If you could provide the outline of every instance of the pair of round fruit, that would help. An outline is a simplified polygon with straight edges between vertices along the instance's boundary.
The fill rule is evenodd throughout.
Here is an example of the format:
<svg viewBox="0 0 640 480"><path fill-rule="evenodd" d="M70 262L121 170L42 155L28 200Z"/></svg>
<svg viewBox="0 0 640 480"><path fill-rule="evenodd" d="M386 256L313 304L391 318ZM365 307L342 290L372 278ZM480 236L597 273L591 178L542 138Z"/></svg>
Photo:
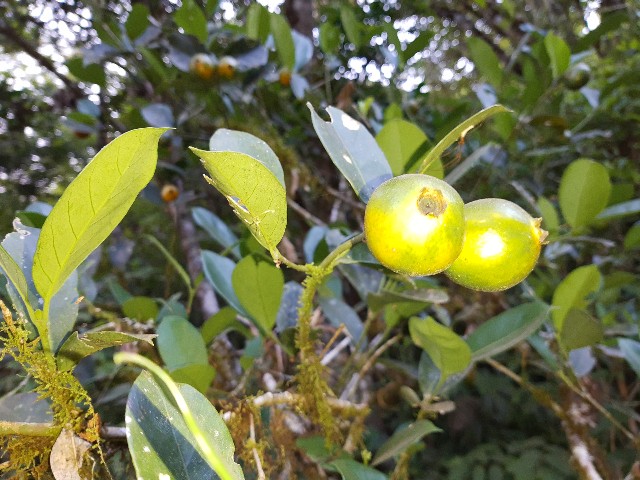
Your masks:
<svg viewBox="0 0 640 480"><path fill-rule="evenodd" d="M442 180L424 174L405 174L382 183L373 193L365 210L364 230L367 244L375 258L392 271L412 276L431 275L442 272L458 284L480 291L498 291L512 287L524 279L534 268L547 233L540 228L540 219L534 219L518 205L508 201L494 198L478 200L465 205L455 189Z"/></svg>

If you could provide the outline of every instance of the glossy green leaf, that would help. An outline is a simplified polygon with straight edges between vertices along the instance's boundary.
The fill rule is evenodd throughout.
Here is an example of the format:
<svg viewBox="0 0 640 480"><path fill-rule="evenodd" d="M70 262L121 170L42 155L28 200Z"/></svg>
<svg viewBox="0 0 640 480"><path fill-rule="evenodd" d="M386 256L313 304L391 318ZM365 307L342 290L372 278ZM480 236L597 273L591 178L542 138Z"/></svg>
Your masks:
<svg viewBox="0 0 640 480"><path fill-rule="evenodd" d="M327 22L328 23L322 23L319 28L320 43L320 47L324 54L329 55L334 55L338 52L340 45L340 32L337 26Z"/></svg>
<svg viewBox="0 0 640 480"><path fill-rule="evenodd" d="M249 316L241 304L233 289L232 280L232 274L236 266L235 262L214 252L203 250L201 254L203 269L206 278L212 285L218 294L222 296L227 303L238 312L248 317Z"/></svg>
<svg viewBox="0 0 640 480"><path fill-rule="evenodd" d="M360 341L363 334L363 322L353 308L341 299L333 297L320 296L319 304L325 316L334 327L340 327L340 325L344 325L354 345Z"/></svg>
<svg viewBox="0 0 640 480"><path fill-rule="evenodd" d="M539 209L543 219L542 227L550 232L557 232L560 224L559 216L555 207L550 200L545 197L539 197L536 203L538 208Z"/></svg>
<svg viewBox="0 0 640 480"><path fill-rule="evenodd" d="M349 42L351 42L357 50L361 46L362 38L362 24L356 17L354 9L348 5L342 5L340 9L340 18L344 31Z"/></svg>
<svg viewBox="0 0 640 480"><path fill-rule="evenodd" d="M211 238L223 247L231 252L238 260L241 256L239 245L239 239L223 220L213 213L202 207L194 207L192 210L192 216L196 224L207 232Z"/></svg>
<svg viewBox="0 0 640 480"><path fill-rule="evenodd" d="M157 317L159 310L157 302L153 298L142 296L136 296L128 298L123 304L122 308L124 315L129 318L141 321L146 321L150 319L154 319Z"/></svg>
<svg viewBox="0 0 640 480"><path fill-rule="evenodd" d="M257 260L252 256L247 256L238 263L233 272L232 279L233 288L241 304L263 332L270 332L275 324L277 315L284 286L284 276L280 269L269 263Z"/></svg>
<svg viewBox="0 0 640 480"><path fill-rule="evenodd" d="M552 318L557 331L561 333L564 320L569 310L573 308L582 309L587 306L589 302L587 297L599 290L602 282L602 277L598 269L595 265L586 265L573 270L556 288L553 295L552 305L556 308L552 312Z"/></svg>
<svg viewBox="0 0 640 480"><path fill-rule="evenodd" d="M162 321L157 329L157 333L158 337L156 341L158 350L163 361L169 371L177 369L193 364L208 364L208 357L207 348L199 330L187 320L183 318L175 316L167 316Z"/></svg>
<svg viewBox="0 0 640 480"><path fill-rule="evenodd" d="M134 3L125 23L125 29L130 40L134 40L140 36L146 30L150 23L149 20L150 11L147 5L140 3Z"/></svg>
<svg viewBox="0 0 640 480"><path fill-rule="evenodd" d="M430 420L418 420L406 426L402 427L396 430L392 436L377 450L376 454L371 463L372 466L375 466L401 454L413 445L421 441L427 435L437 432L443 431L434 425Z"/></svg>
<svg viewBox="0 0 640 480"><path fill-rule="evenodd" d="M549 306L540 302L532 302L509 309L485 322L472 332L466 340L471 349L473 361L477 361L494 356L513 347L534 333L547 319L549 311Z"/></svg>
<svg viewBox="0 0 640 480"><path fill-rule="evenodd" d="M308 104L311 114L314 128L325 149L334 163L361 199L366 203L376 187L393 176L391 168L384 154L373 137L362 124L337 108L331 107L326 108L332 121L326 123L315 111L312 106Z"/></svg>
<svg viewBox="0 0 640 480"><path fill-rule="evenodd" d="M170 397L150 373L143 371L135 382L129 394L125 416L128 445L138 478L188 480L219 479L239 480L244 479L240 466L234 462L234 445L226 424L208 399L191 386L172 384L189 410L205 441L216 454L227 474L215 472L207 461L206 456L184 419L182 411L176 408L174 398Z"/></svg>
<svg viewBox="0 0 640 480"><path fill-rule="evenodd" d="M97 246L103 242L125 215L137 197L138 193L148 184L155 170L157 158L157 144L160 137L167 129L143 128L124 133L104 147L65 190L44 223L34 258L33 277L36 288L47 303L60 288L68 277Z"/></svg>
<svg viewBox="0 0 640 480"><path fill-rule="evenodd" d="M172 379L178 383L184 383L192 386L200 392L204 394L208 389L216 375L216 371L214 367L209 364L191 364L171 370L170 373Z"/></svg>
<svg viewBox="0 0 640 480"><path fill-rule="evenodd" d="M428 138L418 126L412 123L402 119L395 119L385 123L383 127L377 135L376 140L386 157L391 167L394 177L407 172L410 166L421 163L422 158L426 153L431 144ZM441 161L438 159L434 161L425 173L439 178L443 178L444 174L443 166Z"/></svg>
<svg viewBox="0 0 640 480"><path fill-rule="evenodd" d="M206 344L210 343L220 334L226 330L232 328L241 330L245 329L244 325L237 319L238 312L231 307L225 306L205 321L201 327L201 334Z"/></svg>
<svg viewBox="0 0 640 480"><path fill-rule="evenodd" d="M271 14L270 23L271 31L275 44L276 50L282 66L292 71L295 64L295 47L291 30L286 18L282 15L280 15L273 13L275 14Z"/></svg>
<svg viewBox="0 0 640 480"><path fill-rule="evenodd" d="M565 170L561 180L558 194L560 207L565 220L574 228L581 228L590 224L596 215L606 207L611 189L611 184L606 167L592 160L586 159L580 159L571 163Z"/></svg>
<svg viewBox="0 0 640 480"><path fill-rule="evenodd" d="M207 26L207 20L202 10L195 0L182 0L182 5L175 13L173 17L176 24L183 29L185 33L195 36L202 44L206 43L208 37Z"/></svg>
<svg viewBox="0 0 640 480"><path fill-rule="evenodd" d="M563 39L551 32L549 32L544 39L544 44L548 55L551 61L551 68L554 79L559 77L568 69L570 62L571 52L568 45Z"/></svg>
<svg viewBox="0 0 640 480"><path fill-rule="evenodd" d="M388 477L381 472L370 467L364 465L351 459L346 458L332 461L329 465L335 468L341 475L343 480L387 480Z"/></svg>
<svg viewBox="0 0 640 480"><path fill-rule="evenodd" d="M419 173L424 173L428 170L432 163L441 158L444 151L461 137L466 136L469 131L488 118L498 113L507 112L511 111L502 105L495 105L480 111L462 122L441 139L436 146L432 148L424 158L419 169Z"/></svg>
<svg viewBox="0 0 640 480"><path fill-rule="evenodd" d="M500 87L503 76L503 71L498 57L490 45L478 37L474 36L465 40L470 51L471 59L482 77L484 78L495 87Z"/></svg>
<svg viewBox="0 0 640 480"><path fill-rule="evenodd" d="M427 352L434 363L441 373L440 385L450 376L456 373L463 372L469 365L471 361L471 350L465 341L451 330L430 317L422 319L417 317L412 317L409 321L409 329L411 337L414 343Z"/></svg>
<svg viewBox="0 0 640 480"><path fill-rule="evenodd" d="M236 152L210 152L190 147L193 152L201 158L205 168L211 176L204 178L226 197L234 212L246 225L261 245L274 254L277 245L283 237L287 220L287 208L285 188L274 174L258 160L244 153Z"/></svg>
<svg viewBox="0 0 640 480"><path fill-rule="evenodd" d="M248 8L245 28L247 37L251 39L259 41L260 43L264 43L268 38L270 31L270 14L267 8L257 2L253 2Z"/></svg>
<svg viewBox="0 0 640 480"><path fill-rule="evenodd" d="M57 365L60 370L72 370L82 359L99 351L104 349L138 341L144 341L153 346L152 340L157 336L153 334L136 334L124 332L108 331L101 331L97 332L89 332L81 334L74 332L64 342L56 354L56 361Z"/></svg>
<svg viewBox="0 0 640 480"><path fill-rule="evenodd" d="M608 207L601 211L595 218L596 221L609 221L628 216L640 214L640 198L615 204Z"/></svg>
<svg viewBox="0 0 640 480"><path fill-rule="evenodd" d="M11 256L1 244L0 246L0 273L3 274L15 289L27 310L29 316L32 321L34 320L34 313L29 300L29 289L27 281L19 265L15 262Z"/></svg>
<svg viewBox="0 0 640 480"><path fill-rule="evenodd" d="M245 132L219 128L210 139L209 148L211 152L235 152L242 153L256 160L269 169L274 176L278 179L284 189L286 188L285 183L283 169L277 156L266 142L255 136Z"/></svg>
<svg viewBox="0 0 640 480"><path fill-rule="evenodd" d="M626 338L618 338L618 345L625 359L634 371L635 371L636 375L640 377L640 342L638 341Z"/></svg>
<svg viewBox="0 0 640 480"><path fill-rule="evenodd" d="M560 343L564 348L568 352L572 350L594 345L602 340L604 336L604 330L602 324L596 319L583 310L575 308L571 308L565 316L560 333L559 338Z"/></svg>

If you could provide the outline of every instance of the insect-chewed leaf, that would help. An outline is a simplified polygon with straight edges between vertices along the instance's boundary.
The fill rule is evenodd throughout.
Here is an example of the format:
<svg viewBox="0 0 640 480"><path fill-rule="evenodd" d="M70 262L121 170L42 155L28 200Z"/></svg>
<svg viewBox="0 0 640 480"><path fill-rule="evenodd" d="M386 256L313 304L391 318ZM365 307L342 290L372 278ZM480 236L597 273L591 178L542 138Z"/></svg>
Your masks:
<svg viewBox="0 0 640 480"><path fill-rule="evenodd" d="M308 104L312 117L312 122L315 130L323 145L334 163L349 182L356 193L366 204L376 187L393 176L391 168L383 152L367 129L359 122L337 108L328 107L327 112L332 120L329 122L324 121L315 111L312 106Z"/></svg>
<svg viewBox="0 0 640 480"><path fill-rule="evenodd" d="M286 212L287 206L285 189L273 172L257 159L244 153L228 151L218 151L214 152L201 150L190 147L193 152L200 157L205 168L212 178L205 177L213 186L225 196L232 207L236 215L245 223L259 243L273 253L277 245L283 237L286 226Z"/></svg>
<svg viewBox="0 0 640 480"><path fill-rule="evenodd" d="M167 128L144 128L130 131L117 138L102 149L67 188L45 221L36 250L33 266L33 278L36 288L47 303L69 276L98 245L103 242L125 215L142 189L148 184L155 170L157 158L157 142Z"/></svg>

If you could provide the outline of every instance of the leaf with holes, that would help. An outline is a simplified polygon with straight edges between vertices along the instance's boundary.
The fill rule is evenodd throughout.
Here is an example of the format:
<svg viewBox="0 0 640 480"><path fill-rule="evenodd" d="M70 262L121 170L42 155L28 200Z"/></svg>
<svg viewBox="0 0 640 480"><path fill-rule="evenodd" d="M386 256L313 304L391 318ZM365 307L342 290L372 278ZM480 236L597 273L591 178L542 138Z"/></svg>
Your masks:
<svg viewBox="0 0 640 480"><path fill-rule="evenodd" d="M245 153L229 151L205 151L190 147L193 152L200 157L205 168L212 177L205 177L207 181L225 196L236 214L245 224L261 245L274 255L276 251L276 247L282 238L286 227L286 212L287 206L285 188L273 172L258 159Z"/></svg>

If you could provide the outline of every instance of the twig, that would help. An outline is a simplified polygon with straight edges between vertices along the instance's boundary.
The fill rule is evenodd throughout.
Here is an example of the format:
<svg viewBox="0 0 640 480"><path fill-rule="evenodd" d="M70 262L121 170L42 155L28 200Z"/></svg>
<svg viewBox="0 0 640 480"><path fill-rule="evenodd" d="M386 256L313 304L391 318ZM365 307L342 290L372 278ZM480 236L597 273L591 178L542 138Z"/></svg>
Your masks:
<svg viewBox="0 0 640 480"><path fill-rule="evenodd" d="M299 204L290 198L287 198L287 202L288 206L306 220L311 225L325 226L326 224L324 221L309 212L303 207Z"/></svg>
<svg viewBox="0 0 640 480"><path fill-rule="evenodd" d="M277 393L268 392L257 397L252 400L253 405L258 408L266 406L287 405L293 405L298 404L304 401L304 396L286 391L285 392ZM369 409L367 404L354 403L333 397L327 398L327 402L332 409L339 411L364 411Z"/></svg>
<svg viewBox="0 0 640 480"><path fill-rule="evenodd" d="M255 449L256 442L254 420L252 413L250 416L250 438L253 445L252 450L256 467L258 478L258 480L265 480L266 478L264 471L262 467L260 456L256 448Z"/></svg>

